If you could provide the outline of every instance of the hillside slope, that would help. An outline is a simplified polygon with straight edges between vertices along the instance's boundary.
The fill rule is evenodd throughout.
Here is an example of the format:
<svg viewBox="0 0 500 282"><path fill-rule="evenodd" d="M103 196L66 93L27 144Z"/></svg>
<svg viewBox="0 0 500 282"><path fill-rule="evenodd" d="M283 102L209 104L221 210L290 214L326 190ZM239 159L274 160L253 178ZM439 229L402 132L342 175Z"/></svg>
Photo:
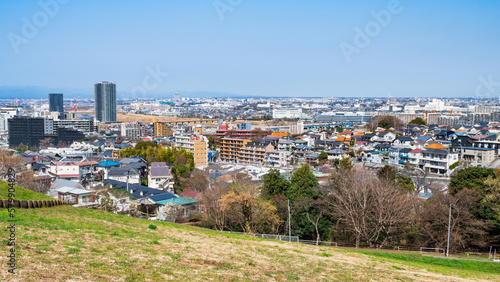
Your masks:
<svg viewBox="0 0 500 282"><path fill-rule="evenodd" d="M94 210L64 206L47 208L17 210L16 235L19 272L14 277L7 272L6 257L1 263L0 280L118 280L123 281L164 280L377 280L412 280L467 281L471 279L500 280L495 268L482 271L470 271L437 266L423 266L340 249L281 242L218 232L211 230L160 222L155 222ZM1 228L0 234L3 244L2 253L7 253L6 239L8 235L6 228ZM7 222L8 216L6 209L0 209L0 222ZM157 225L156 231L147 227L151 224Z"/></svg>

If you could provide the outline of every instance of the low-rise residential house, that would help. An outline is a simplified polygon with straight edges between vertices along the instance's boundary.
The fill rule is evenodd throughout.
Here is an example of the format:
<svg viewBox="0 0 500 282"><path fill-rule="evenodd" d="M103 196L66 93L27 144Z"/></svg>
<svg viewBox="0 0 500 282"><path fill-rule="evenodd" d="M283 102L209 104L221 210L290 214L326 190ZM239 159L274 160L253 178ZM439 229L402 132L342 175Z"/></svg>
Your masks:
<svg viewBox="0 0 500 282"><path fill-rule="evenodd" d="M309 164L309 165L318 163L319 157L319 153L312 153L310 154L306 154L305 157L305 162Z"/></svg>
<svg viewBox="0 0 500 282"><path fill-rule="evenodd" d="M125 166L117 167L111 167L108 173L107 174L107 179L123 182L127 182L127 180L129 184L140 184L140 174L138 171L127 165L123 165Z"/></svg>
<svg viewBox="0 0 500 282"><path fill-rule="evenodd" d="M148 187L156 189L166 190L173 191L173 183L174 185L173 177L168 166L164 163L156 162L151 164L148 175Z"/></svg>
<svg viewBox="0 0 500 282"><path fill-rule="evenodd" d="M326 150L326 154L328 155L328 160L341 159L348 156L348 152L346 150L340 149L336 148L338 149L334 149L327 151Z"/></svg>
<svg viewBox="0 0 500 282"><path fill-rule="evenodd" d="M422 149L417 148L412 150L408 153L408 162L413 165L418 166L420 162L420 158L422 150Z"/></svg>
<svg viewBox="0 0 500 282"><path fill-rule="evenodd" d="M99 168L99 172L100 170L103 175L103 179L107 179L107 177L109 170L113 167L118 167L122 165L121 163L110 160L106 160L106 161L99 162L98 166Z"/></svg>
<svg viewBox="0 0 500 282"><path fill-rule="evenodd" d="M413 149L408 148L404 148L399 151L399 164L402 165L406 164L409 160L409 152Z"/></svg>
<svg viewBox="0 0 500 282"><path fill-rule="evenodd" d="M433 173L442 174L446 175L449 171L449 167L456 162L459 161L458 154L459 153L447 151L446 147L440 149L434 148L440 144L434 143L434 144L427 146L421 153L419 164L420 168Z"/></svg>
<svg viewBox="0 0 500 282"><path fill-rule="evenodd" d="M340 143L335 140L330 139L327 139L323 140L319 140L315 141L315 148L322 150L327 150L338 147L336 146Z"/></svg>
<svg viewBox="0 0 500 282"><path fill-rule="evenodd" d="M78 165L79 169L80 179L91 180L95 175L98 171L98 164L100 164L96 161L83 161L85 162L80 162L75 164Z"/></svg>
<svg viewBox="0 0 500 282"><path fill-rule="evenodd" d="M75 206L84 206L96 204L96 197L92 191L71 187L61 187L54 190L57 194L57 199L67 201Z"/></svg>
<svg viewBox="0 0 500 282"><path fill-rule="evenodd" d="M391 149L391 144L387 143L379 143L381 144L376 144L374 147L375 150L381 153L385 153L389 152L390 147Z"/></svg>
<svg viewBox="0 0 500 282"><path fill-rule="evenodd" d="M292 153L290 151L282 150L278 150L267 153L267 157L266 159L268 163L274 166L283 167L285 167L289 165L291 161L291 157Z"/></svg>
<svg viewBox="0 0 500 282"><path fill-rule="evenodd" d="M58 178L68 180L72 180L79 181L80 179L80 175L79 166L72 162L68 162L58 161L59 162L52 163L50 166L50 173L54 174Z"/></svg>
<svg viewBox="0 0 500 282"><path fill-rule="evenodd" d="M402 136L397 138L393 141L393 145L400 146L400 145L404 145L409 146L411 142L415 141L412 138L408 136Z"/></svg>
<svg viewBox="0 0 500 282"><path fill-rule="evenodd" d="M383 161L379 152L374 150L367 150L369 151L364 151L361 156L361 160L365 163L370 163L381 164Z"/></svg>
<svg viewBox="0 0 500 282"><path fill-rule="evenodd" d="M187 217L192 214L196 214L200 213L199 200L195 199L195 198L179 196L177 197L159 201L156 203L159 205L157 217L159 220L170 221L172 217ZM171 210L175 207L176 214L174 215Z"/></svg>
<svg viewBox="0 0 500 282"><path fill-rule="evenodd" d="M408 147L394 146L389 149L389 157L388 161L389 165L396 166L401 165L399 164L404 164L404 160L401 159L400 151L404 149L408 149Z"/></svg>
<svg viewBox="0 0 500 282"><path fill-rule="evenodd" d="M388 142L390 143L394 141L396 137L396 136L393 132L387 131L382 131L384 132L379 132L371 138L371 141L374 142Z"/></svg>
<svg viewBox="0 0 500 282"><path fill-rule="evenodd" d="M293 140L280 139L278 143L278 145L277 149L280 150L285 150L290 151L293 145Z"/></svg>
<svg viewBox="0 0 500 282"><path fill-rule="evenodd" d="M481 148L490 148L494 149L495 153L495 155L499 155L500 153L500 141L484 140L477 140L472 142L472 147Z"/></svg>
<svg viewBox="0 0 500 282"><path fill-rule="evenodd" d="M490 165L494 161L495 157L495 152L493 148L483 148L469 147L465 147L460 149L461 160L469 165L486 167Z"/></svg>

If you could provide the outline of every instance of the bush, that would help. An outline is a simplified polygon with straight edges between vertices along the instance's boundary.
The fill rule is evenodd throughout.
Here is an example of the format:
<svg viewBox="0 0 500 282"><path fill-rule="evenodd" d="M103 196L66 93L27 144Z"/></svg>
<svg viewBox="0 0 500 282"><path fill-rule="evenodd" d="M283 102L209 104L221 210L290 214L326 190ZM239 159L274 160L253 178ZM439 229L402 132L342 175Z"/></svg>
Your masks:
<svg viewBox="0 0 500 282"><path fill-rule="evenodd" d="M157 226L152 224L151 223L148 227L149 229L156 230L157 228Z"/></svg>

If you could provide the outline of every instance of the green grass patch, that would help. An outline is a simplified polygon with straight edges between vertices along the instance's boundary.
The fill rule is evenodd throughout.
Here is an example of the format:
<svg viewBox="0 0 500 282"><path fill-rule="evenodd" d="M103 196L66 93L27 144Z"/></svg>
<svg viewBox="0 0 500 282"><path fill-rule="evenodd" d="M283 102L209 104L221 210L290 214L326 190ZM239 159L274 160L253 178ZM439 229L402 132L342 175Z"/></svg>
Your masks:
<svg viewBox="0 0 500 282"><path fill-rule="evenodd" d="M55 200L55 198L36 192L30 190L22 187L20 186L15 185L14 199L17 200ZM9 192L8 190L9 188L8 182L1 180L0 181L0 200L4 199L5 200L9 198L8 196Z"/></svg>
<svg viewBox="0 0 500 282"><path fill-rule="evenodd" d="M500 263L486 262L468 260L452 259L431 257L418 254L406 253L398 253L378 251L352 250L348 251L364 254L387 261L395 262L411 266L424 268L430 271L441 273L447 275L454 274L463 277L469 277L474 276L474 274L500 274Z"/></svg>

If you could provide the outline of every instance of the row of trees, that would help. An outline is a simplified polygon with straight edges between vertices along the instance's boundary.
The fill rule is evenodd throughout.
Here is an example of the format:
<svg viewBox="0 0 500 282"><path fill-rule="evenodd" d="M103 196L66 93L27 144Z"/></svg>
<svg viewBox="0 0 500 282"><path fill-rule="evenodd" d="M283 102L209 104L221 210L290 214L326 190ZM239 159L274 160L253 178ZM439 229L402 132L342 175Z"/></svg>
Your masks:
<svg viewBox="0 0 500 282"><path fill-rule="evenodd" d="M452 206L450 250L461 250L471 248L484 248L490 245L499 245L498 226L500 207L500 170L489 174L476 182L484 186L484 193L478 193L467 186L458 187L453 183L459 183L464 174L471 174L466 169L453 176L449 194L436 192L428 201L417 197L415 185L410 177L394 173L386 168L378 173L372 173L355 169L348 160L344 159L336 166L328 184L320 187L317 179L308 166L304 165L295 171L289 181L275 169L264 176L262 187L257 187L246 177L241 175L234 177L231 185L221 182L209 180L207 188L202 195L202 202L206 209L204 216L208 227L220 230L229 230L256 233L288 234L288 212L287 205L290 200L292 233L302 239L332 241L347 245L378 247L398 246L403 245L416 248L422 246L441 248L446 247L449 207Z"/></svg>

